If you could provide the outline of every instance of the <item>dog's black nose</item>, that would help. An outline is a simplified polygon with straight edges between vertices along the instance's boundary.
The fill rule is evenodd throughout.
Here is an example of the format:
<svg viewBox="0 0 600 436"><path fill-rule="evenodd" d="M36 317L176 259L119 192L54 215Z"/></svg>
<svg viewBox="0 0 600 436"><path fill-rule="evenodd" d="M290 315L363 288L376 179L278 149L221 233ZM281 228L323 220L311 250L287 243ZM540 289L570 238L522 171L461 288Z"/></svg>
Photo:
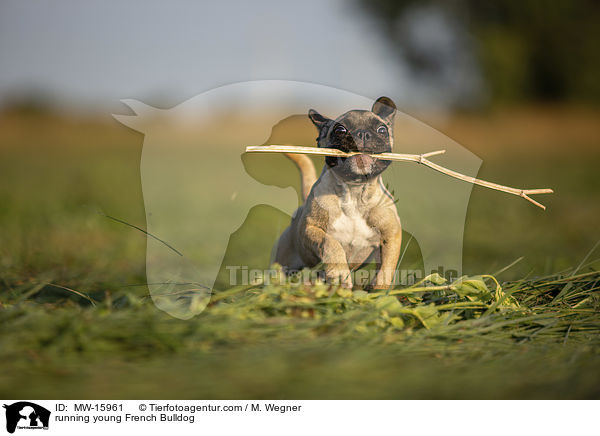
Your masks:
<svg viewBox="0 0 600 436"><path fill-rule="evenodd" d="M372 136L370 132L366 130L360 130L356 132L356 135L358 139L364 141L368 141Z"/></svg>

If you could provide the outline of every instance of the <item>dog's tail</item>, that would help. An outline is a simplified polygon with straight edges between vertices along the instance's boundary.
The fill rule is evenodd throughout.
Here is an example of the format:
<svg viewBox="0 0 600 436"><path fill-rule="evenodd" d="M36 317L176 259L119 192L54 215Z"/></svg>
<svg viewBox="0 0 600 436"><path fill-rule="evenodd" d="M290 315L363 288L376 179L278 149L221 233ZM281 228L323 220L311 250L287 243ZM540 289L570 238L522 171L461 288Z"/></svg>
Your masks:
<svg viewBox="0 0 600 436"><path fill-rule="evenodd" d="M300 170L301 178L301 182L302 198L304 202L308 196L310 192L312 187L317 180L316 171L313 162L307 155L299 154L285 153L286 156L293 161Z"/></svg>

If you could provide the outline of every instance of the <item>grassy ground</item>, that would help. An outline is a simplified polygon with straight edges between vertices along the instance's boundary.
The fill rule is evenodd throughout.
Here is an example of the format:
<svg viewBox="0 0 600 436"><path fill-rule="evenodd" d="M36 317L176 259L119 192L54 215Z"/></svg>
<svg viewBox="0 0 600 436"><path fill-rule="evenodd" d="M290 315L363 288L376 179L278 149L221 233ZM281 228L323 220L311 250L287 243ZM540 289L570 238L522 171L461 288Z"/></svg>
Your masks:
<svg viewBox="0 0 600 436"><path fill-rule="evenodd" d="M142 137L108 120L77 121L49 116L21 116L6 114L0 117L0 353L0 397L22 398L596 398L600 396L600 327L597 253L590 252L599 239L600 183L596 172L600 162L600 138L596 112L534 111L456 118L439 128L483 158L482 178L516 186L553 186L557 194L545 199L546 213L521 200L475 187L465 230L465 271L474 281L444 284L432 278L439 290L407 289L399 295L353 293L340 295L335 289L307 288L284 283L268 287L235 288L218 295L201 315L189 321L176 320L154 308L144 285L145 239L142 233L104 218L99 211L145 227L139 175ZM256 237L256 233L242 233L231 239L229 256L259 257L271 248ZM245 224L253 228L268 227L259 212ZM520 257L525 258L505 271L498 271ZM477 275L496 273L500 288L492 278Z"/></svg>

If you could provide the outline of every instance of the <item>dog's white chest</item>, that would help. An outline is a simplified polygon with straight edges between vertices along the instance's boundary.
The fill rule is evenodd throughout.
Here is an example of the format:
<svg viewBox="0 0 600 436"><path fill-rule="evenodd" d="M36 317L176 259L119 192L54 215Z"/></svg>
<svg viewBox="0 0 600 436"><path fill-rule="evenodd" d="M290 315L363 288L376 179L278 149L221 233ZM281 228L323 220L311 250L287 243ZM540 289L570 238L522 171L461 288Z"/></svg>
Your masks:
<svg viewBox="0 0 600 436"><path fill-rule="evenodd" d="M344 198L341 203L341 214L333 219L328 230L329 234L340 243L347 253L363 250L363 249L376 246L378 242L378 234L368 223L358 207L357 200L350 198Z"/></svg>

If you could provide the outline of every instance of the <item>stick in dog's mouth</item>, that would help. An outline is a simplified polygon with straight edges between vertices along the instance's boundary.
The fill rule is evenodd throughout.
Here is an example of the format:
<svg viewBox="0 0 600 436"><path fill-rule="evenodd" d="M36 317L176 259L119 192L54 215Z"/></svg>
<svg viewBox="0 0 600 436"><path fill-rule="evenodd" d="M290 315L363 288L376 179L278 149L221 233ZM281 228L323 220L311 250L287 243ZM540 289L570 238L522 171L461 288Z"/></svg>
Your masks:
<svg viewBox="0 0 600 436"><path fill-rule="evenodd" d="M346 158L361 157L360 162L365 165L361 167L361 171L368 167L370 160L382 159L393 161L416 162L424 165L434 170L463 181L496 190L519 196L523 198L542 209L546 209L544 205L532 199L529 195L554 193L554 191L548 188L540 189L519 189L497 184L462 174L444 167L428 160L427 158L436 155L443 154L446 150L441 150L420 154L376 153L365 154L358 152L347 153L337 149L330 148L308 147L271 145L269 146L246 146L246 152L267 152L308 154ZM369 165L373 165L372 161Z"/></svg>

